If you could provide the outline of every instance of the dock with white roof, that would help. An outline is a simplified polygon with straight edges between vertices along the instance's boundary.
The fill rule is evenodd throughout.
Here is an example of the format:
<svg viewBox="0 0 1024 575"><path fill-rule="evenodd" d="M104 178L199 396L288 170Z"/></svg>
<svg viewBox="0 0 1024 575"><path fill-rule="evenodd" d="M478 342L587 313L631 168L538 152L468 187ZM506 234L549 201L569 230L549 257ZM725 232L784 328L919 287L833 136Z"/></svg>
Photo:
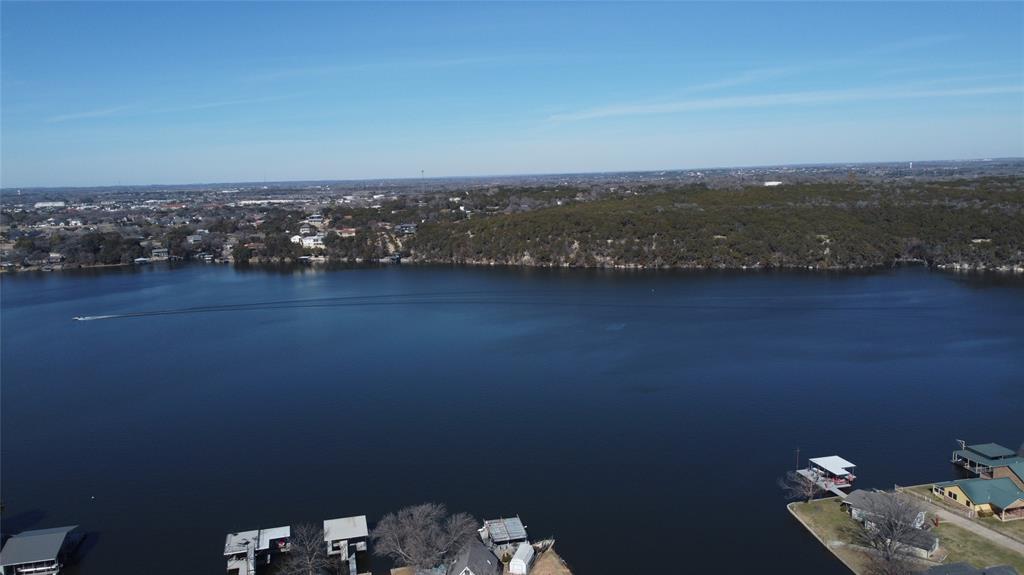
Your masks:
<svg viewBox="0 0 1024 575"><path fill-rule="evenodd" d="M857 465L837 455L809 459L809 467L797 470L798 474L808 481L812 482L822 489L843 498L848 495L841 489L852 487L852 483L856 478L852 471Z"/></svg>

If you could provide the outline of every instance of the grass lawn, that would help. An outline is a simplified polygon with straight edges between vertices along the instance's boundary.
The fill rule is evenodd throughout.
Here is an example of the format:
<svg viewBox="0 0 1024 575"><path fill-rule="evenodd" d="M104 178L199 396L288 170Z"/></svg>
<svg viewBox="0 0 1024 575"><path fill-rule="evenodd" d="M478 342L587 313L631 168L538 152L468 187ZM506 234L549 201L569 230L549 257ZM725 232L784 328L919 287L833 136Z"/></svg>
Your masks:
<svg viewBox="0 0 1024 575"><path fill-rule="evenodd" d="M940 538L940 546L948 551L949 555L945 562L949 563L961 561L969 563L977 567L985 567L1000 564L1008 564L1014 566L1019 572L1024 573L1024 556L994 544L970 532L949 523L943 523L934 531Z"/></svg>
<svg viewBox="0 0 1024 575"><path fill-rule="evenodd" d="M858 526L840 507L838 498L829 498L806 503L801 502L792 505L793 512L805 522L816 535L825 541L833 552L844 559L859 573L867 572L868 563L863 553L855 549L840 545L850 539L847 530ZM950 523L942 523L934 532L940 539L940 544L949 554L943 563L966 562L978 567L985 567L998 564L1008 564L1013 566L1024 575L1024 557Z"/></svg>
<svg viewBox="0 0 1024 575"><path fill-rule="evenodd" d="M831 551L842 559L858 573L867 573L868 560L861 551L840 545L848 540L848 536L844 531L857 526L856 522L840 509L840 501L838 497L814 500L809 503L800 502L792 504L791 508L795 514L803 520L816 535L825 541Z"/></svg>
<svg viewBox="0 0 1024 575"><path fill-rule="evenodd" d="M1024 520L1019 520L1004 522L992 517L980 519L981 523L990 528L1016 538L1016 539L1024 541Z"/></svg>
<svg viewBox="0 0 1024 575"><path fill-rule="evenodd" d="M991 517L977 519L981 524L992 529L1003 533L1020 540L1024 541L1024 520L1020 520L1007 522L1003 522ZM962 506L951 503L931 493L931 485L920 485L907 488L908 490L924 496L928 498L928 500L947 508L962 510Z"/></svg>

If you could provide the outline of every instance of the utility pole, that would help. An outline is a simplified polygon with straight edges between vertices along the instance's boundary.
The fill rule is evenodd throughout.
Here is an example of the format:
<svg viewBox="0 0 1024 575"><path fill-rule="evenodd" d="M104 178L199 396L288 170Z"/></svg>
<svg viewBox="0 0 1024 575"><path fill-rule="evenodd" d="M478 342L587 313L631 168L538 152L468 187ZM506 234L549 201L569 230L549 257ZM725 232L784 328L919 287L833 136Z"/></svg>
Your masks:
<svg viewBox="0 0 1024 575"><path fill-rule="evenodd" d="M799 457L800 449L798 446L795 451L795 464L796 462L795 470L798 471L800 466L799 461Z"/></svg>

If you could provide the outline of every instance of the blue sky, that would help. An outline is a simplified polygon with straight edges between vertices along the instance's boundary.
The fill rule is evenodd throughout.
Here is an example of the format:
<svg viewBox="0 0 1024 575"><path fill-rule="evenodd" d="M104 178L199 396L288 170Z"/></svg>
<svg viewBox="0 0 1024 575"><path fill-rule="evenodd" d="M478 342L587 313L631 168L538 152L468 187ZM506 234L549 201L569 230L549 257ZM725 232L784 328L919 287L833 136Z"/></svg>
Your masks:
<svg viewBox="0 0 1024 575"><path fill-rule="evenodd" d="M4 3L2 10L2 119L0 185L10 187L398 177L532 173L688 168L789 163L883 161L1024 156L1024 3L461 3L72 3Z"/></svg>

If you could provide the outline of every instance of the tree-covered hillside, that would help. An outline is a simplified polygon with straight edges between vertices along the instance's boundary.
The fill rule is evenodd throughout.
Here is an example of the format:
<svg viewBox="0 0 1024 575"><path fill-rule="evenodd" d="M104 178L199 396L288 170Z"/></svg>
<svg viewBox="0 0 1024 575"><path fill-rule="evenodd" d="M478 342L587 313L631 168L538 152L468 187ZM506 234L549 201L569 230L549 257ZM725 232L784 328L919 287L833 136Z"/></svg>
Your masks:
<svg viewBox="0 0 1024 575"><path fill-rule="evenodd" d="M853 268L888 265L900 259L924 260L933 265L964 265L987 268L1024 266L1024 178L985 178L972 180L910 185L823 184L712 190L702 187L688 187L654 193L573 203L531 211L482 216L460 221L425 224L406 246L414 261L559 266L699 267L715 268L776 267Z"/></svg>

